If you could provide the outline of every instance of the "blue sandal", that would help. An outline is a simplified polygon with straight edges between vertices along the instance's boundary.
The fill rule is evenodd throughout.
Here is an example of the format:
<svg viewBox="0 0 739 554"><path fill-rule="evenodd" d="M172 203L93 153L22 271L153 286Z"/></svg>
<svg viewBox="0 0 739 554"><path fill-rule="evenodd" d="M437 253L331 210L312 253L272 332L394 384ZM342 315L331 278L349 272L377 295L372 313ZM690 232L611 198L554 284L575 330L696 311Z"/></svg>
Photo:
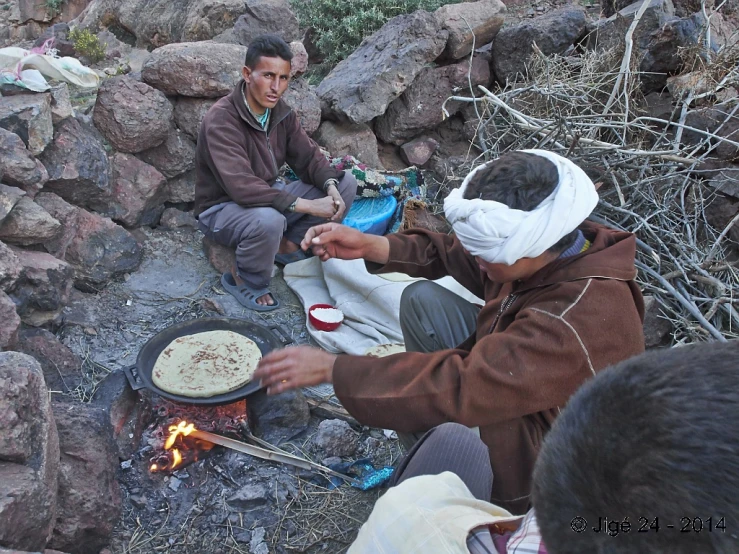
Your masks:
<svg viewBox="0 0 739 554"><path fill-rule="evenodd" d="M272 311L280 307L280 302L267 288L261 289L255 289L246 284L237 285L231 273L224 273L221 278L221 283L224 289L236 298L237 301L245 307L256 311L263 312ZM266 294L270 295L275 303L272 305L261 305L255 301Z"/></svg>

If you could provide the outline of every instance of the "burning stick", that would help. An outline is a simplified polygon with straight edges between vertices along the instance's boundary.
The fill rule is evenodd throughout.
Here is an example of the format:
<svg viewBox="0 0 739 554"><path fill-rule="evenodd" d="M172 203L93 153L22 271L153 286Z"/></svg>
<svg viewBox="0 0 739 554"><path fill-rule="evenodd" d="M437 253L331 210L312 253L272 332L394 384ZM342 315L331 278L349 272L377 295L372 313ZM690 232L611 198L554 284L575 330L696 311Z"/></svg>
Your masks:
<svg viewBox="0 0 739 554"><path fill-rule="evenodd" d="M183 421L176 426L170 426L171 434L165 444L165 449L172 449L179 434L222 446L266 460L277 462L305 469L320 471L339 478L353 484L360 484L356 479L332 470L324 466L287 453L272 451L245 443L206 431L195 430L194 424Z"/></svg>

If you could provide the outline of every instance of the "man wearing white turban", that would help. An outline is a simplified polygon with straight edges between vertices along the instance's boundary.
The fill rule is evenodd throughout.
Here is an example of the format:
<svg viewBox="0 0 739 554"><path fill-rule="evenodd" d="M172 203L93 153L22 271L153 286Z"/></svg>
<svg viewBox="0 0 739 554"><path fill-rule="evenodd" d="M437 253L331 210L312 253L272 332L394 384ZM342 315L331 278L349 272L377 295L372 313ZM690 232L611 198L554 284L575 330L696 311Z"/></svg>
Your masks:
<svg viewBox="0 0 739 554"><path fill-rule="evenodd" d="M337 224L320 225L309 230L301 246L325 260L363 258L371 272L399 272L432 280L450 275L486 303L480 308L430 281L420 281L409 286L402 295L400 316L407 352L382 358L330 354L307 346L279 350L264 357L256 374L271 394L328 381L345 408L363 425L393 429L410 439L441 423L456 422L479 430L481 439L488 447L494 478L491 501L513 512L522 513L529 505L532 469L544 436L572 393L597 371L644 351L642 294L634 281L635 236L616 231L585 221L597 202L596 188L586 174L570 160L543 150L512 152L476 168L445 201L445 213L454 230L453 236L415 229L383 237L367 235Z"/></svg>

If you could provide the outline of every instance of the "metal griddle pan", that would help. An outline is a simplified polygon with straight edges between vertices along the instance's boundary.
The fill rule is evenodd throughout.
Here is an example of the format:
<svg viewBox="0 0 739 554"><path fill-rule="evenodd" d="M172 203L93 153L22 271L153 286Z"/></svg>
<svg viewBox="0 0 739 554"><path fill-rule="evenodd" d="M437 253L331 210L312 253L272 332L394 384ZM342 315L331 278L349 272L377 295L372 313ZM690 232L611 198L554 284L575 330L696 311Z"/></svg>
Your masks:
<svg viewBox="0 0 739 554"><path fill-rule="evenodd" d="M149 339L139 352L135 365L123 368L131 387L135 390L146 388L163 397L174 401L197 405L219 405L235 402L261 389L259 381L251 381L238 389L222 394L205 398L190 397L169 393L158 388L152 381L152 372L154 365L160 354L172 341L182 336L217 330L226 330L238 333L254 341L259 348L263 356L271 351L293 343L277 326L267 327L241 319L225 318L200 318L181 323L164 329Z"/></svg>

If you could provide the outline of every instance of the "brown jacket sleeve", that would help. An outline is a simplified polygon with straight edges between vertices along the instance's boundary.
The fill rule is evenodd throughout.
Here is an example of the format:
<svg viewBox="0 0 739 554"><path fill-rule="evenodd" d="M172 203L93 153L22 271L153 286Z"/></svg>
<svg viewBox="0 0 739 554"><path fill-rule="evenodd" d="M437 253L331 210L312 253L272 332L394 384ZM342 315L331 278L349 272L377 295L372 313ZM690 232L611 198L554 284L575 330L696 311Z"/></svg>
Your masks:
<svg viewBox="0 0 739 554"><path fill-rule="evenodd" d="M565 291L550 291L549 300L534 302L522 309L505 331L485 335L468 351L457 349L428 353L405 353L381 358L341 355L336 360L333 377L335 392L346 409L363 424L406 432L419 432L445 422L453 421L472 427L489 425L562 406L581 383L595 373L588 348L593 346L602 330L592 328L594 321L592 302L564 303L562 298L577 298L577 289ZM556 287L585 287L585 282L560 284ZM624 302L627 298L616 296L614 302ZM627 293L628 287L619 285Z"/></svg>
<svg viewBox="0 0 739 554"><path fill-rule="evenodd" d="M247 207L273 207L277 210L283 212L296 200L296 196L273 188L265 181L254 175L244 143L244 137L238 126L226 123L220 124L215 120L206 128L205 137L209 153L212 160L211 171L219 177L229 197L237 204Z"/></svg>
<svg viewBox="0 0 739 554"><path fill-rule="evenodd" d="M345 172L334 169L320 150L319 146L305 133L294 110L286 117L287 131L286 160L288 164L303 182L311 184L323 191L324 182L330 178L341 179Z"/></svg>
<svg viewBox="0 0 739 554"><path fill-rule="evenodd" d="M387 235L390 247L388 262L384 265L367 262L366 265L369 272L374 273L401 272L411 276L433 280L448 276L452 277L478 297L484 297L483 280L478 264L464 249L456 237L441 233L435 233L420 229L412 229L404 232Z"/></svg>

